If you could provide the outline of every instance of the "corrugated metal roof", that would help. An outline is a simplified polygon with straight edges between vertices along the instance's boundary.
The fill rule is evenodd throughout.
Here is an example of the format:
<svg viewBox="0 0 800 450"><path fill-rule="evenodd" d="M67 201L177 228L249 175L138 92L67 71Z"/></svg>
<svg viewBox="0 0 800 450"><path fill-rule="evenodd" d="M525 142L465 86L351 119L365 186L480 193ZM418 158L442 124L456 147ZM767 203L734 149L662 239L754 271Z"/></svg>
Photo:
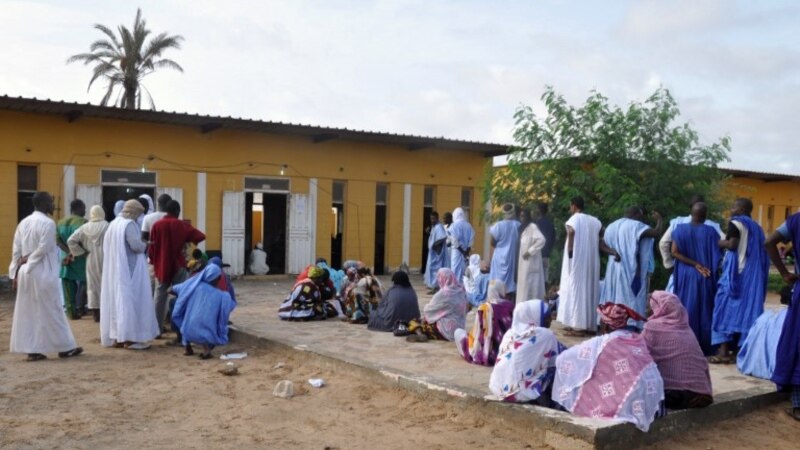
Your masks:
<svg viewBox="0 0 800 450"><path fill-rule="evenodd" d="M744 170L728 168L720 168L725 172L734 177L743 177L762 180L767 182L774 181L800 181L800 176L796 175L780 173L774 173L750 170Z"/></svg>
<svg viewBox="0 0 800 450"><path fill-rule="evenodd" d="M78 120L82 117L89 117L154 123L198 128L202 132L211 132L220 128L302 136L307 137L316 143L334 139L375 142L402 146L412 151L427 148L435 148L482 153L486 158L507 153L508 146L499 144L444 138L329 127L231 117L194 114L181 112L154 110L132 110L115 107L23 97L4 96L0 96L0 109L33 113L63 115L69 121Z"/></svg>

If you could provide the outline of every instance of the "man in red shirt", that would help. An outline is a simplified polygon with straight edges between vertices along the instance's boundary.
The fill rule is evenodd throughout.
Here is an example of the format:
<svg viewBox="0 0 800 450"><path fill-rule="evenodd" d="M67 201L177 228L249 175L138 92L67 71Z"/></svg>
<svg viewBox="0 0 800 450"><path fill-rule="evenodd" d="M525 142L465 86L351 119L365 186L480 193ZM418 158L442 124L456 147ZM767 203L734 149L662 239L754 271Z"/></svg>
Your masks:
<svg viewBox="0 0 800 450"><path fill-rule="evenodd" d="M163 333L167 312L167 294L171 286L182 282L187 278L186 263L183 250L184 246L189 243L197 244L205 240L205 234L178 218L180 214L180 205L176 200L172 200L166 204L166 216L153 224L149 237L148 257L153 265L157 282L155 302L156 316Z"/></svg>

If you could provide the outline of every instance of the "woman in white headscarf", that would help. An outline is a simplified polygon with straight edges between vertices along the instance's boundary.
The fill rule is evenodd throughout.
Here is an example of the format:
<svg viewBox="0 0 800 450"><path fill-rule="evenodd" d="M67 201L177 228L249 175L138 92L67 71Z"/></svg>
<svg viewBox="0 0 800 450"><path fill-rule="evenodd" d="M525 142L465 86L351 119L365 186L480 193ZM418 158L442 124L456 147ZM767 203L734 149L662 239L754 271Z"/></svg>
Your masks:
<svg viewBox="0 0 800 450"><path fill-rule="evenodd" d="M546 302L537 299L519 303L515 308L511 327L505 334L500 345L498 357L490 378L489 388L494 395L507 402L535 402L543 406L551 407L550 395L556 369L556 358L565 348L548 328L550 323L550 311Z"/></svg>
<svg viewBox="0 0 800 450"><path fill-rule="evenodd" d="M93 205L90 211L90 221L78 228L69 238L67 242L71 254L76 257L88 253L86 269L87 286L88 308L92 310L95 322L100 322L100 296L102 277L103 255L103 246L104 236L109 225L105 218L105 212L100 205Z"/></svg>
<svg viewBox="0 0 800 450"><path fill-rule="evenodd" d="M505 284L499 280L492 280L489 285L486 301L480 305L476 311L474 325L469 332L463 329L457 329L454 334L456 346L460 354L467 362L480 365L493 366L496 360L501 341L511 325L514 308L514 303L506 299L506 291Z"/></svg>
<svg viewBox="0 0 800 450"><path fill-rule="evenodd" d="M476 279L480 273L481 259L479 254L472 254L469 258L469 262L466 270L462 279L462 283L467 294L471 294L475 291L475 287Z"/></svg>

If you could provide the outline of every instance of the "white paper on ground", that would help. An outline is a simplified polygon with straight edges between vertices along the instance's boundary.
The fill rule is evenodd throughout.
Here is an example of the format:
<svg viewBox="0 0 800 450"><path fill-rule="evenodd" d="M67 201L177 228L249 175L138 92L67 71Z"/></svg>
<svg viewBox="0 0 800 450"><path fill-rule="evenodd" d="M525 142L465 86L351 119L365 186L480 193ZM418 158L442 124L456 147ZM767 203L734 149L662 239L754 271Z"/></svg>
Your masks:
<svg viewBox="0 0 800 450"><path fill-rule="evenodd" d="M324 380L320 378L313 378L308 380L309 384L316 388L320 388L324 386L325 384Z"/></svg>
<svg viewBox="0 0 800 450"><path fill-rule="evenodd" d="M220 356L221 361L222 360L243 359L248 356L246 352L243 352L239 353L234 353L224 354Z"/></svg>

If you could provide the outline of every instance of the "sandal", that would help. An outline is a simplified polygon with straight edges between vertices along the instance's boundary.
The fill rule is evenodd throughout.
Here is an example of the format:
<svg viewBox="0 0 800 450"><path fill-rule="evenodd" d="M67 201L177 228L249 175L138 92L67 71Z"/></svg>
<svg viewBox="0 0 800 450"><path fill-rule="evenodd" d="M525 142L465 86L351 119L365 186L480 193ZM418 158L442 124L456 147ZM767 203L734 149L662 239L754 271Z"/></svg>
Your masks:
<svg viewBox="0 0 800 450"><path fill-rule="evenodd" d="M724 356L714 355L707 358L707 359L710 364L731 364L733 363L733 359L728 356Z"/></svg>
<svg viewBox="0 0 800 450"><path fill-rule="evenodd" d="M189 345L187 345L185 349L184 356L193 356L194 354L193 348Z"/></svg>
<svg viewBox="0 0 800 450"><path fill-rule="evenodd" d="M209 351L210 352L200 354L199 357L202 360L207 360L212 358L213 356L211 352Z"/></svg>
<svg viewBox="0 0 800 450"><path fill-rule="evenodd" d="M80 355L83 351L83 347L78 347L66 352L62 352L58 353L59 358L65 358L72 357Z"/></svg>
<svg viewBox="0 0 800 450"><path fill-rule="evenodd" d="M411 342L422 343L426 342L430 339L426 336L421 334L418 334L414 333L416 334L411 334L406 337L407 342Z"/></svg>
<svg viewBox="0 0 800 450"><path fill-rule="evenodd" d="M800 408L799 408L790 407L785 409L785 412L792 418L797 421L800 421Z"/></svg>
<svg viewBox="0 0 800 450"><path fill-rule="evenodd" d="M35 354L29 354L26 360L26 361L31 362L32 362L43 360L48 358L43 354L37 353L33 353Z"/></svg>
<svg viewBox="0 0 800 450"><path fill-rule="evenodd" d="M124 347L129 350L147 350L152 346L149 344L135 342L137 343L134 343L128 344Z"/></svg>

